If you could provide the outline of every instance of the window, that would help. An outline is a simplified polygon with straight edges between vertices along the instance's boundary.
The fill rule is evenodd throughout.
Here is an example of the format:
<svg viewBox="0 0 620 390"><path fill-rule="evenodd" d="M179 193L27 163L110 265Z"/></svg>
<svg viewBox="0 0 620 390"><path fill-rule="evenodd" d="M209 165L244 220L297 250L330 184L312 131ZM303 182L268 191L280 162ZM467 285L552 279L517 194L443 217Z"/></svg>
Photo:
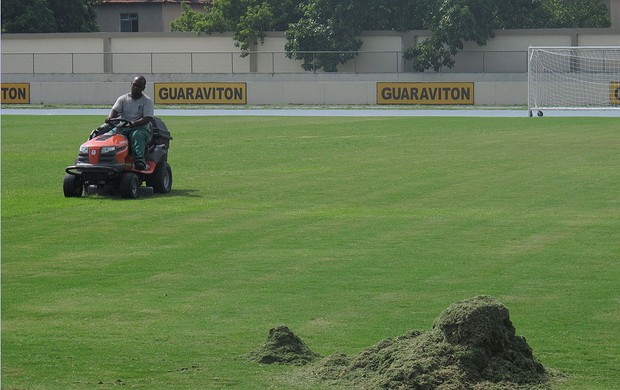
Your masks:
<svg viewBox="0 0 620 390"><path fill-rule="evenodd" d="M138 32L138 13L120 13L120 32Z"/></svg>

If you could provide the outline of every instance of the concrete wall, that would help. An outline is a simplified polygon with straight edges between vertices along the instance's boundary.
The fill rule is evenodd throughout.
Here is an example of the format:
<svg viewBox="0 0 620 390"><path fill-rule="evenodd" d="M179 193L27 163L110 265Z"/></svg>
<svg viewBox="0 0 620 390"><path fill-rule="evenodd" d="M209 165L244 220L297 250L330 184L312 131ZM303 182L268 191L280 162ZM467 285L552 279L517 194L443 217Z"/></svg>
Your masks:
<svg viewBox="0 0 620 390"><path fill-rule="evenodd" d="M469 74L454 74L449 75L420 75L416 77L398 77L393 74L374 74L370 76L359 75L348 78L336 78L321 74L297 76L295 80L264 75L255 75L251 77L180 77L168 74L146 75L148 83L146 93L155 98L154 83L175 82L193 82L214 83L239 81L247 84L247 105L279 105L302 104L331 105L375 105L377 101L377 82L444 82L453 83L467 81L474 83L476 105L497 106L523 105L527 104L527 74L512 74L508 77L498 77L494 75L488 75L484 77L473 77ZM110 104L121 94L129 92L129 83L135 75L125 74L112 78L99 77L97 82L91 78L80 80L45 80L32 76L3 82L23 82L30 83L30 104Z"/></svg>
<svg viewBox="0 0 620 390"><path fill-rule="evenodd" d="M605 5L607 6L609 10L609 14L611 22L611 27L616 28L620 28L620 0L604 0Z"/></svg>
<svg viewBox="0 0 620 390"><path fill-rule="evenodd" d="M284 51L285 39L283 33L269 33L263 45L259 44L249 56L241 57L230 34L199 35L190 33L121 34L117 33L69 34L2 34L2 83L30 83L30 103L35 104L111 104L117 96L128 91L129 82L135 74L144 74L148 79L147 94L154 94L153 83L176 82L241 82L247 84L247 104L377 104L377 82L474 82L475 105L527 105L527 50L528 46L620 45L620 29L579 30L522 30L500 31L484 48L467 42L463 51L456 55L456 67L438 72L415 73L402 57L402 51L413 43L421 41L430 34L424 31L397 32L367 32L361 37L364 43L359 54L355 59L340 67L337 73L303 72L299 62L286 58Z"/></svg>

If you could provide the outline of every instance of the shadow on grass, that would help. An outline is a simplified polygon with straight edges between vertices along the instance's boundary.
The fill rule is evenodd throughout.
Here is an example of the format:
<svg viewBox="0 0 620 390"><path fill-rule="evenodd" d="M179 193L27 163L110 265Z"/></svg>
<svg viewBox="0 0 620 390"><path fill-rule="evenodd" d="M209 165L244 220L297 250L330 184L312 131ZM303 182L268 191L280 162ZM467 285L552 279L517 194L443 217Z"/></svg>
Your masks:
<svg viewBox="0 0 620 390"><path fill-rule="evenodd" d="M171 197L188 197L197 198L202 197L202 196L198 190L192 189L173 189L170 193L166 194L157 194L154 196Z"/></svg>
<svg viewBox="0 0 620 390"><path fill-rule="evenodd" d="M145 200L153 198L162 198L183 197L198 198L203 196L200 195L200 191L193 189L173 189L170 193L162 194L161 193L143 194L134 199L130 199L122 198L119 194L113 193L96 193L82 196L82 198L89 198L94 200L99 199L121 200L123 201L127 200L136 201Z"/></svg>

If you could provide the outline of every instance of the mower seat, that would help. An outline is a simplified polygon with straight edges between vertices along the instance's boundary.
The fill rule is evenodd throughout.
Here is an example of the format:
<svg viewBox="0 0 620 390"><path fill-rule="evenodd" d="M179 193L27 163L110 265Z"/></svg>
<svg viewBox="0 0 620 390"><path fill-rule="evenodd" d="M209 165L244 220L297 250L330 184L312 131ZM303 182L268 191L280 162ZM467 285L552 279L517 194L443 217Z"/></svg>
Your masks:
<svg viewBox="0 0 620 390"><path fill-rule="evenodd" d="M151 127L152 135L149 145L164 145L168 148L170 142L173 138L170 133L165 124L161 119L157 117L153 117L150 123Z"/></svg>

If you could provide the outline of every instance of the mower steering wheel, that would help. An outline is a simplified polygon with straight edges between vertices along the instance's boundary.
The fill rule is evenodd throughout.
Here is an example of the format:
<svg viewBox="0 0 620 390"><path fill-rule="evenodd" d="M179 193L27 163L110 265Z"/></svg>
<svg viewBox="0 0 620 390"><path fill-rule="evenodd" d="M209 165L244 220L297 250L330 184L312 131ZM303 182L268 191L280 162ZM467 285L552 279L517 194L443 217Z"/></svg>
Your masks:
<svg viewBox="0 0 620 390"><path fill-rule="evenodd" d="M130 121L120 118L111 118L108 122L116 127L120 127L122 128L126 127L130 127Z"/></svg>

